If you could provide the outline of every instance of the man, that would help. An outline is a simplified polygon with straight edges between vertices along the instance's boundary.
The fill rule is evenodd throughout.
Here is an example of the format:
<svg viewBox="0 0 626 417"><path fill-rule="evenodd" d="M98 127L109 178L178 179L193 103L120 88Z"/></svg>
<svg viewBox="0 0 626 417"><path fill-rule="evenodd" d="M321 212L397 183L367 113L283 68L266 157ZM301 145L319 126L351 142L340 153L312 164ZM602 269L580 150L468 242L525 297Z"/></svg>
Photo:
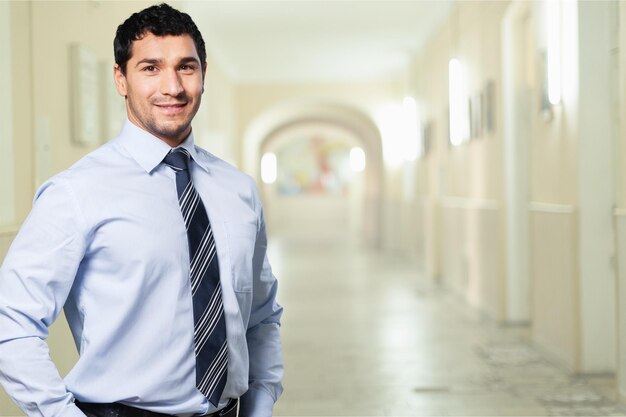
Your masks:
<svg viewBox="0 0 626 417"><path fill-rule="evenodd" d="M206 67L205 44L191 17L163 4L135 13L118 27L114 43L116 64L113 72L118 92L125 97L128 119L119 136L77 162L74 166L47 181L37 192L33 208L12 245L0 270L0 380L8 393L29 416L86 416L236 415L238 398L239 416L269 416L280 393L283 370L279 331L282 308L275 302L276 282L266 256L266 235L260 202L253 180L194 144L191 122L199 107ZM64 380L50 360L45 342L49 328L63 307L81 357Z"/></svg>

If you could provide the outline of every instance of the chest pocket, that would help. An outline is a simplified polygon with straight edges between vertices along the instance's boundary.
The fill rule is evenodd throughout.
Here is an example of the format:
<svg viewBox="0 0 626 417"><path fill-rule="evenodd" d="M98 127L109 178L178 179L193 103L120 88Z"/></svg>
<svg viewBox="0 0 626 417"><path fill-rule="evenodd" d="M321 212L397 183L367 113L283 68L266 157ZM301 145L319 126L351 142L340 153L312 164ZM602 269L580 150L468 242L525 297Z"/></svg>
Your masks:
<svg viewBox="0 0 626 417"><path fill-rule="evenodd" d="M253 258L255 247L257 232L256 224L250 223L239 223L227 222L226 225L233 280L233 287L236 292L251 292L253 279Z"/></svg>

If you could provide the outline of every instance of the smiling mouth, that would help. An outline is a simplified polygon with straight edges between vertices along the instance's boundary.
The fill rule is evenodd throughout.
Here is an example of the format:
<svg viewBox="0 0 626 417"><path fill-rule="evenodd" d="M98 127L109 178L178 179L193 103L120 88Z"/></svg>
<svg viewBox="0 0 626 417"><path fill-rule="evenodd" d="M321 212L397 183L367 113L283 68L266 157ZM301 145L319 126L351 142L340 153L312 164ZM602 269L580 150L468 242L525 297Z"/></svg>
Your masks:
<svg viewBox="0 0 626 417"><path fill-rule="evenodd" d="M182 103L160 104L155 104L156 107L163 112L167 114L177 114L183 111L183 110L187 104L186 102Z"/></svg>

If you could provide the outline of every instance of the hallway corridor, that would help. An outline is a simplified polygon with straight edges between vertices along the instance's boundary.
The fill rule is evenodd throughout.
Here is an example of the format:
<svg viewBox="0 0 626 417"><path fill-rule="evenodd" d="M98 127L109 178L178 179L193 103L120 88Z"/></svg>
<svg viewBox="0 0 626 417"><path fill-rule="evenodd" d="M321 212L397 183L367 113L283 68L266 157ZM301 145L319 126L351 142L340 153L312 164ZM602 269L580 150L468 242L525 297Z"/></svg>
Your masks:
<svg viewBox="0 0 626 417"><path fill-rule="evenodd" d="M279 300L285 308L282 330L286 364L285 391L275 408L276 416L477 416L514 415L523 416L626 415L626 406L615 403L614 380L604 376L574 376L552 363L530 344L527 327L503 327L483 318L460 299L417 275L418 268L404 260L361 249L352 243L339 241L331 236L316 239L270 234L270 259L280 283Z"/></svg>
<svg viewBox="0 0 626 417"><path fill-rule="evenodd" d="M120 309L93 296L83 277L97 257L118 253L117 244L110 245L106 227L116 227L134 204L151 204L150 188L97 204L109 192L124 191L107 180L134 187L115 164L81 194L68 183L63 208L49 213L76 219L61 228L53 215L42 216L51 229L82 238L62 239L61 250L76 244L83 253L64 274L47 274L49 267L65 267L65 258L37 248L45 239L24 246L16 239L33 206L33 197L67 177L58 175L104 145L111 151L126 123L153 134L160 133L135 118L134 96L166 120L184 115L172 146L191 130L194 144L249 176L257 188L221 179L222 163L210 157L204 169L190 168L194 187L226 192L227 198L203 199L215 237L221 286L241 294L224 304L231 330L250 322L245 312L269 311L267 301L254 290L256 251L252 224L260 225L260 198L269 240L268 257L278 281L278 302L284 306L281 331L285 363L284 392L274 407L274 416L626 416L626 0L475 0L311 0L165 1L194 20L193 49L185 32L164 41L185 41L191 52L174 67L156 51L138 62L158 64L135 68L149 90L129 89L123 60L111 49L119 24L154 1L68 1L0 0L0 175L0 295L0 345L44 340L61 377L68 375L80 358L66 317L57 314L70 292L69 310L80 311L82 321L92 320L74 300L77 293L116 318ZM137 283L161 277L160 239L168 246L176 223L150 220L161 206L153 204L119 233L145 244L108 262L112 277L130 281L136 306L150 308L147 298L156 294L161 312L161 286L139 287L119 271L139 263ZM146 358L123 342L154 324L139 314L102 334L111 347L129 353L129 365ZM245 395L245 382L259 382L258 363L276 369L273 361L239 361L230 348L228 398ZM170 320L171 333L187 334L187 339L165 339L174 352L170 369L190 369L191 323ZM143 374L137 373L136 389L97 400L129 401L141 408L162 407L172 393L144 399ZM16 406L13 390L0 387L0 417L37 416ZM191 310L181 290L162 295L173 313ZM226 339L237 339L235 348L254 341L238 329ZM11 267L13 255L34 266L31 273ZM161 180L157 157L145 180ZM190 75L182 62L197 55L199 64ZM106 363L110 352L103 349L93 363ZM0 380L6 372L2 361L15 355L0 355ZM185 385L187 404L197 393ZM108 368L117 380L125 380L123 372ZM142 240L135 228L155 236ZM165 139L155 134L149 148ZM178 281L187 294L187 276ZM135 242L119 238L123 249Z"/></svg>

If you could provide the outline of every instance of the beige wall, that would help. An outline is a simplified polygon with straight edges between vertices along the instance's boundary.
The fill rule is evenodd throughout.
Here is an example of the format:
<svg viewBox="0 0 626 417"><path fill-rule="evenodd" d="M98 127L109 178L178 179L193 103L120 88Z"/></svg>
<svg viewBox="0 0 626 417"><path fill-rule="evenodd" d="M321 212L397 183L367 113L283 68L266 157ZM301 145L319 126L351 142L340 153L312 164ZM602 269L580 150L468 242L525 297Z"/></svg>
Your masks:
<svg viewBox="0 0 626 417"><path fill-rule="evenodd" d="M502 175L496 174L502 171L502 152L501 123L496 119L496 130L492 133L485 132L465 146L450 148L447 140L448 130L447 112L448 106L448 62L451 57L456 57L464 62L469 69L469 92L472 96L483 91L487 81L492 80L496 85L496 110L500 102L499 95L501 82L500 69L500 22L508 2L467 2L460 5L426 46L425 50L417 57L413 66L413 72L417 74L416 87L418 101L424 104L424 120L434 120L435 132L434 152L419 163L430 165L432 169L427 172L429 179L427 193L432 195L438 191L443 195L468 198L487 199L501 199L503 195ZM433 161L440 161L440 164L429 164ZM496 111L495 115L498 119L501 115Z"/></svg>
<svg viewBox="0 0 626 417"><path fill-rule="evenodd" d="M12 55L11 59L13 92L13 127L14 141L13 145L15 160L20 162L14 164L15 178L19 181L15 189L16 217L17 222L21 223L30 207L34 188L32 173L33 169L33 130L31 122L32 115L33 91L31 81L33 67L29 44L32 42L30 14L30 5L26 3L11 3L11 15Z"/></svg>
<svg viewBox="0 0 626 417"><path fill-rule="evenodd" d="M574 370L582 372L611 372L616 370L615 296L617 276L613 266L615 229L611 214L614 205L612 157L616 135L611 125L618 112L611 92L614 88L613 69L615 52L613 18L617 3L564 2L562 6L561 48L562 74L562 101L553 108L552 116L546 119L536 104L531 111L533 117L530 159L531 176L530 199L536 207L550 207L544 203L554 203L572 212L570 221L564 221L564 214L551 215L549 210L541 210L531 213L533 219L541 212L543 232L552 231L549 251L553 259L568 260L555 274L554 263L546 261L544 248L547 240L542 233L531 234L531 260L533 288L532 295L535 312L533 333L537 342L563 360ZM536 47L541 50L543 43L541 25L538 25ZM561 292L560 297L546 298L550 288ZM537 21L541 22L541 10L535 6ZM555 337L557 327L562 337L557 341ZM541 61L537 60L535 68L541 70ZM539 305L537 300L543 300L544 305ZM571 342L563 345L563 339Z"/></svg>
<svg viewBox="0 0 626 417"><path fill-rule="evenodd" d="M626 400L626 209L626 191L624 187L626 183L626 122L621 118L626 100L626 51L626 30L621 30L619 34L618 75L619 90L618 101L618 108L621 112L617 118L617 128L619 133L617 137L615 159L615 185L616 203L615 222L617 230L616 245L616 259L618 275L618 309L617 313L618 343L618 387L621 398ZM619 28L626 28L626 8L620 2L619 13Z"/></svg>
<svg viewBox="0 0 626 417"><path fill-rule="evenodd" d="M569 27L563 27L563 63L564 73L570 76L563 79L563 97L561 105L555 107L551 116L544 115L539 108L541 76L539 72L543 65L537 51L545 47L545 37L541 28L536 28L535 47L532 64L538 76L534 77L532 111L532 134L530 138L530 170L531 174L530 193L530 201L534 201L558 204L576 204L578 196L577 166L578 162L577 130L578 88L576 76L578 69L576 50L578 42L578 34ZM533 11L537 25L541 24L541 4L536 4Z"/></svg>
<svg viewBox="0 0 626 417"><path fill-rule="evenodd" d="M616 206L620 208L626 208L626 123L618 116L617 120L618 136L616 143L615 163L616 173L616 180L614 184L616 195ZM618 37L619 46L618 63L618 85L617 87L618 95L617 99L620 110L626 102L626 54L622 51L626 50L626 30L620 30ZM626 8L620 3L619 12L619 27L622 28L626 27Z"/></svg>
<svg viewBox="0 0 626 417"><path fill-rule="evenodd" d="M592 224L610 224L610 206L595 211L592 184L600 168L611 165L610 156L604 161L589 152L579 156L581 143L616 140L605 134L605 121L588 117L580 110L592 100L600 99L584 70L587 62L579 53L610 46L604 41L590 47L588 43L606 28L599 11L595 24L588 17L581 33L577 25L580 17L577 2L564 2L562 10L562 102L548 115L541 112L539 100L543 70L540 52L545 46L542 2L535 2L530 9L532 30L527 34L530 50L525 54L530 92L530 124L528 165L529 189L520 191L527 198L529 223L530 280L532 291L526 302L530 307L534 341L572 369L587 372L614 370L613 300L610 294L615 292L615 272L607 269L612 253L606 242L614 238L614 230L609 227L601 233ZM425 119L435 122L433 151L418 162L418 198L426 209L419 211L424 244L422 254L427 274L437 278L496 319L505 320L507 283L505 243L507 234L505 190L514 184L505 183L503 129L501 23L509 2L461 2L416 58L413 67L412 87L422 107ZM452 56L462 60L469 69L469 93L473 95L492 79L496 86L496 129L492 135L484 134L464 145L453 148L447 145L447 63ZM607 332L593 332L588 323L609 322ZM624 134L618 142L619 156L623 156ZM589 131L603 132L600 138L583 135ZM603 72L595 82L612 82ZM602 97L600 105L609 107L610 97ZM624 204L623 192L620 188L618 203ZM618 163L620 179L624 176L623 165ZM624 98L624 71L620 71ZM561 214L562 207L567 207L571 214ZM613 178L605 178L602 183L613 183ZM599 70L609 63L597 62ZM591 254L589 247L603 249Z"/></svg>
<svg viewBox="0 0 626 417"><path fill-rule="evenodd" d="M580 312L577 258L577 239L576 216L573 206L548 204L533 204L530 217L531 253L532 260L531 271L533 292L531 311L533 340L563 366L573 370L580 369L581 352L580 339Z"/></svg>
<svg viewBox="0 0 626 417"><path fill-rule="evenodd" d="M562 103L550 113L542 113L540 106L540 90L543 77L541 72L546 65L539 53L546 45L545 35L541 27L543 17L541 5L537 4L531 10L535 24L533 50L528 56L534 75L531 80L532 97L530 115L529 160L530 248L531 300L531 322L534 341L558 361L573 370L580 370L580 328L581 318L580 313L579 254L577 246L577 218L575 214L578 204L578 144L576 118L578 107L577 86L573 81L567 84ZM577 73L576 57L570 53L564 55L568 60L562 64L573 73ZM565 38L564 50L576 49L577 33L570 33Z"/></svg>
<svg viewBox="0 0 626 417"><path fill-rule="evenodd" d="M503 204L504 192L502 124L500 106L501 77L500 70L500 23L508 2L466 2L459 5L416 58L412 66L413 87L418 101L422 106L423 122L433 122L433 134L430 153L417 162L417 188L418 200L424 209L419 211L417 246L423 248L421 259L429 276L436 277L462 295L472 304L497 319L504 319L505 304L504 293L505 287L503 237ZM448 146L448 60L453 57L463 61L469 69L469 93L473 96L484 90L488 80L496 84L495 130L489 134L486 130L465 145L454 147Z"/></svg>

